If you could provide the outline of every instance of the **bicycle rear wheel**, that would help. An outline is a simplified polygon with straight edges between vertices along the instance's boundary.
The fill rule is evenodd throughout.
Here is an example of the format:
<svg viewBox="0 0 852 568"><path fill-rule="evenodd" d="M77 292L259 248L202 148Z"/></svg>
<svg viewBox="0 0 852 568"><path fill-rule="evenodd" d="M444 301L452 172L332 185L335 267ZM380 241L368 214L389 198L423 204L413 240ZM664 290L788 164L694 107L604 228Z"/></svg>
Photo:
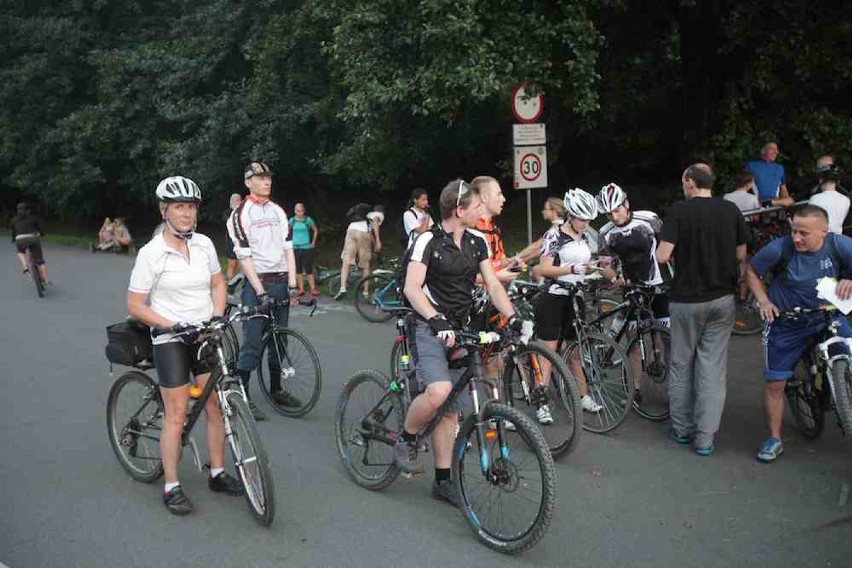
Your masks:
<svg viewBox="0 0 852 568"><path fill-rule="evenodd" d="M243 484L246 499L252 514L256 521L263 526L268 526L274 520L275 504L272 477L268 459L249 409L241 393L232 390L226 394L226 408L222 415L227 414L226 434L237 473Z"/></svg>
<svg viewBox="0 0 852 568"><path fill-rule="evenodd" d="M612 338L604 335L589 333L580 350L576 341L563 348L562 356L569 364L572 357L580 361L586 381L589 395L603 407L599 412L583 412L583 429L597 433L604 433L613 430L623 423L629 413L633 401L635 388L632 370L625 352Z"/></svg>
<svg viewBox="0 0 852 568"><path fill-rule="evenodd" d="M832 374L835 399L835 408L842 427L844 432L847 436L852 435L852 371L849 366L849 361L846 359L836 359L832 365Z"/></svg>
<svg viewBox="0 0 852 568"><path fill-rule="evenodd" d="M538 427L523 413L504 404L491 402L483 413L483 425L493 421L496 430L477 429L478 416L470 415L461 426L454 445L452 472L462 503L461 508L465 518L478 540L490 548L503 553L518 553L534 546L548 530L555 505L556 475L554 463L546 441ZM505 428L506 420L514 424L514 432ZM480 443L478 432L483 431L483 438Z"/></svg>
<svg viewBox="0 0 852 568"><path fill-rule="evenodd" d="M787 382L785 393L790 410L801 434L807 439L814 440L820 436L824 428L825 420L824 412L820 400L820 393L815 390L813 383L810 379L808 365L804 358L796 366L792 379Z"/></svg>
<svg viewBox="0 0 852 568"><path fill-rule="evenodd" d="M582 410L579 390L576 381L564 361L554 352L539 341L531 341L526 345L519 346L513 357L507 357L503 373L503 392L506 403L530 417L531 421L537 421L536 412L541 405L546 404L551 412L553 423L541 426L542 433L554 458L570 453L577 446L582 428ZM536 390L536 385L544 379L541 375L541 364L545 360L551 364L551 374L549 383Z"/></svg>
<svg viewBox="0 0 852 568"><path fill-rule="evenodd" d="M632 339L628 345L627 352L631 358L639 358L641 372L637 393L633 400L633 409L642 417L652 421L663 421L669 418L668 386L667 377L670 358L670 350L671 338L670 330L666 327L654 325L643 329Z"/></svg>
<svg viewBox="0 0 852 568"><path fill-rule="evenodd" d="M317 403L321 389L322 376L319 358L315 350L306 337L300 333L290 328L276 328L272 333L265 335L258 370L259 382L264 396L273 408L282 415L293 417L300 417L311 411ZM298 400L287 401L280 396L281 391L288 393ZM280 384L273 385L272 379L276 376L280 377ZM285 405L284 402L297 402L295 405Z"/></svg>
<svg viewBox="0 0 852 568"><path fill-rule="evenodd" d="M107 426L109 440L119 462L132 478L145 483L153 482L163 474L163 467L160 454L160 437L164 412L159 390L155 381L141 371L131 370L120 376L111 387L107 403Z"/></svg>
<svg viewBox="0 0 852 568"><path fill-rule="evenodd" d="M760 332L764 329L764 323L761 317L759 307L756 300L753 295L749 292L745 300L740 300L738 296L736 297L735 312L735 320L732 330L732 334L742 336L753 335Z"/></svg>
<svg viewBox="0 0 852 568"><path fill-rule="evenodd" d="M392 275L379 273L370 275L360 280L353 290L355 306L357 311L366 319L371 322L379 323L387 321L393 317L393 313L383 309L383 305L398 307L402 305L402 300L399 288L395 284L396 280ZM367 288L366 297L364 290L365 286Z"/></svg>
<svg viewBox="0 0 852 568"><path fill-rule="evenodd" d="M372 490L380 490L391 484L400 473L394 462L394 443L404 424L404 406L402 398L389 390L389 380L376 370L361 370L349 379L344 386L335 411L335 438L340 458L346 472L357 485Z"/></svg>
<svg viewBox="0 0 852 568"><path fill-rule="evenodd" d="M28 261L29 271L36 287L38 297L43 298L45 294L45 284L41 277L39 267L32 257L32 253L28 253Z"/></svg>

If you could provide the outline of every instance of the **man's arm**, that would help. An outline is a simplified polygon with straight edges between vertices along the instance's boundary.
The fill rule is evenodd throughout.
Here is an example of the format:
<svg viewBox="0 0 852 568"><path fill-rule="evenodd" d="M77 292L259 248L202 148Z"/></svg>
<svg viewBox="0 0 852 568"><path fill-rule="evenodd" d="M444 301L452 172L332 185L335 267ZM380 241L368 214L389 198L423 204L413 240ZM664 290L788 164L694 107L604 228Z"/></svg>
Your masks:
<svg viewBox="0 0 852 568"><path fill-rule="evenodd" d="M746 268L746 277L748 285L751 291L758 303L761 316L764 320L771 323L779 313L778 308L770 301L765 287L760 277L749 264Z"/></svg>
<svg viewBox="0 0 852 568"><path fill-rule="evenodd" d="M666 264L672 259L673 251L675 247L673 243L666 241L662 241L657 245L656 255L656 259L658 263L662 264Z"/></svg>
<svg viewBox="0 0 852 568"><path fill-rule="evenodd" d="M382 251L382 245L380 235L380 229L381 223L378 219L374 219L371 225L371 229L375 238L375 252L378 253Z"/></svg>
<svg viewBox="0 0 852 568"><path fill-rule="evenodd" d="M515 314L514 307L509 299L506 291L491 264L490 260L484 260L479 263L480 273L484 282L490 298L496 308L505 316L510 317Z"/></svg>
<svg viewBox="0 0 852 568"><path fill-rule="evenodd" d="M406 272L406 279L404 285L404 293L413 308L427 321L439 313L422 290L425 279L427 267L424 263L413 260L409 262Z"/></svg>
<svg viewBox="0 0 852 568"><path fill-rule="evenodd" d="M234 252L241 270L245 275L250 285L258 296L265 293L265 290L254 267L247 235L242 235L242 239L238 237L236 225L239 221L236 217L241 208L237 208L231 215L226 225L231 240L234 244Z"/></svg>
<svg viewBox="0 0 852 568"><path fill-rule="evenodd" d="M225 311L227 296L227 285L221 271L218 271L211 275L210 285L212 298L214 306L213 313L214 316L222 316Z"/></svg>

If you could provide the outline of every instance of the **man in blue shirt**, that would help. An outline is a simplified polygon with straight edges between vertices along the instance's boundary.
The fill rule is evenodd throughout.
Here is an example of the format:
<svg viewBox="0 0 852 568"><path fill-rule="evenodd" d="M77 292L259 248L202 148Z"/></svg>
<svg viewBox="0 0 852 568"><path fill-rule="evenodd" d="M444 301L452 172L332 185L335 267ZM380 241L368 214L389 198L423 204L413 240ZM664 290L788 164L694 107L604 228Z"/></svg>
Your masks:
<svg viewBox="0 0 852 568"><path fill-rule="evenodd" d="M814 205L806 205L793 214L791 234L772 241L752 258L747 273L748 283L759 304L761 315L767 323L764 334L765 356L765 377L764 404L770 435L757 454L757 459L763 462L772 462L782 453L781 426L784 408L784 392L787 380L792 377L795 366L811 345L811 340L823 330L825 323L820 313L810 318L804 316L798 320L775 320L779 313L796 308L815 309L823 303L817 296L816 286L818 280L824 277L838 278L836 293L842 299L852 298L852 280L846 279L848 273L852 273L852 239L828 232L828 217L824 209ZM840 336L852 337L852 329L844 317L838 315ZM774 276L767 292L761 278L771 274Z"/></svg>
<svg viewBox="0 0 852 568"><path fill-rule="evenodd" d="M762 202L768 202L772 205L790 206L794 201L790 196L786 184L786 175L783 165L777 163L776 160L779 152L777 142L771 141L765 144L761 150L760 159L748 162L745 169L749 171L754 175L758 193L758 199Z"/></svg>

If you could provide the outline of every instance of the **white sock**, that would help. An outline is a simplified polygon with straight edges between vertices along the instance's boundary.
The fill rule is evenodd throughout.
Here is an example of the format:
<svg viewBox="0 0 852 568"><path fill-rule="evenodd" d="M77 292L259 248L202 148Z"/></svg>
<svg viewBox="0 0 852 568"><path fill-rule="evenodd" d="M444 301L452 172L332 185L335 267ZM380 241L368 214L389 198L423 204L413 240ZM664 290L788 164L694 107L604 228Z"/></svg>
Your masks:
<svg viewBox="0 0 852 568"><path fill-rule="evenodd" d="M164 488L164 493L168 493L176 487L180 486L180 482L179 481L177 482L169 483L165 483Z"/></svg>
<svg viewBox="0 0 852 568"><path fill-rule="evenodd" d="M221 474L225 472L224 468L211 468L210 471L210 478L214 478Z"/></svg>

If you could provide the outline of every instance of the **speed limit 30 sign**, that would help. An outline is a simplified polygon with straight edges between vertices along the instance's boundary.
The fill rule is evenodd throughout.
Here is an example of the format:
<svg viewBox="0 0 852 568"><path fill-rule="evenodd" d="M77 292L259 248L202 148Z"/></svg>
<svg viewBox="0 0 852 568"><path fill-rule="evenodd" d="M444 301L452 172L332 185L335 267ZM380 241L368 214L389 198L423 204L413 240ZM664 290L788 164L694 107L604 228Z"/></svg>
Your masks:
<svg viewBox="0 0 852 568"><path fill-rule="evenodd" d="M525 146L514 148L514 188L518 189L531 188L543 188L547 187L547 169L546 146Z"/></svg>

